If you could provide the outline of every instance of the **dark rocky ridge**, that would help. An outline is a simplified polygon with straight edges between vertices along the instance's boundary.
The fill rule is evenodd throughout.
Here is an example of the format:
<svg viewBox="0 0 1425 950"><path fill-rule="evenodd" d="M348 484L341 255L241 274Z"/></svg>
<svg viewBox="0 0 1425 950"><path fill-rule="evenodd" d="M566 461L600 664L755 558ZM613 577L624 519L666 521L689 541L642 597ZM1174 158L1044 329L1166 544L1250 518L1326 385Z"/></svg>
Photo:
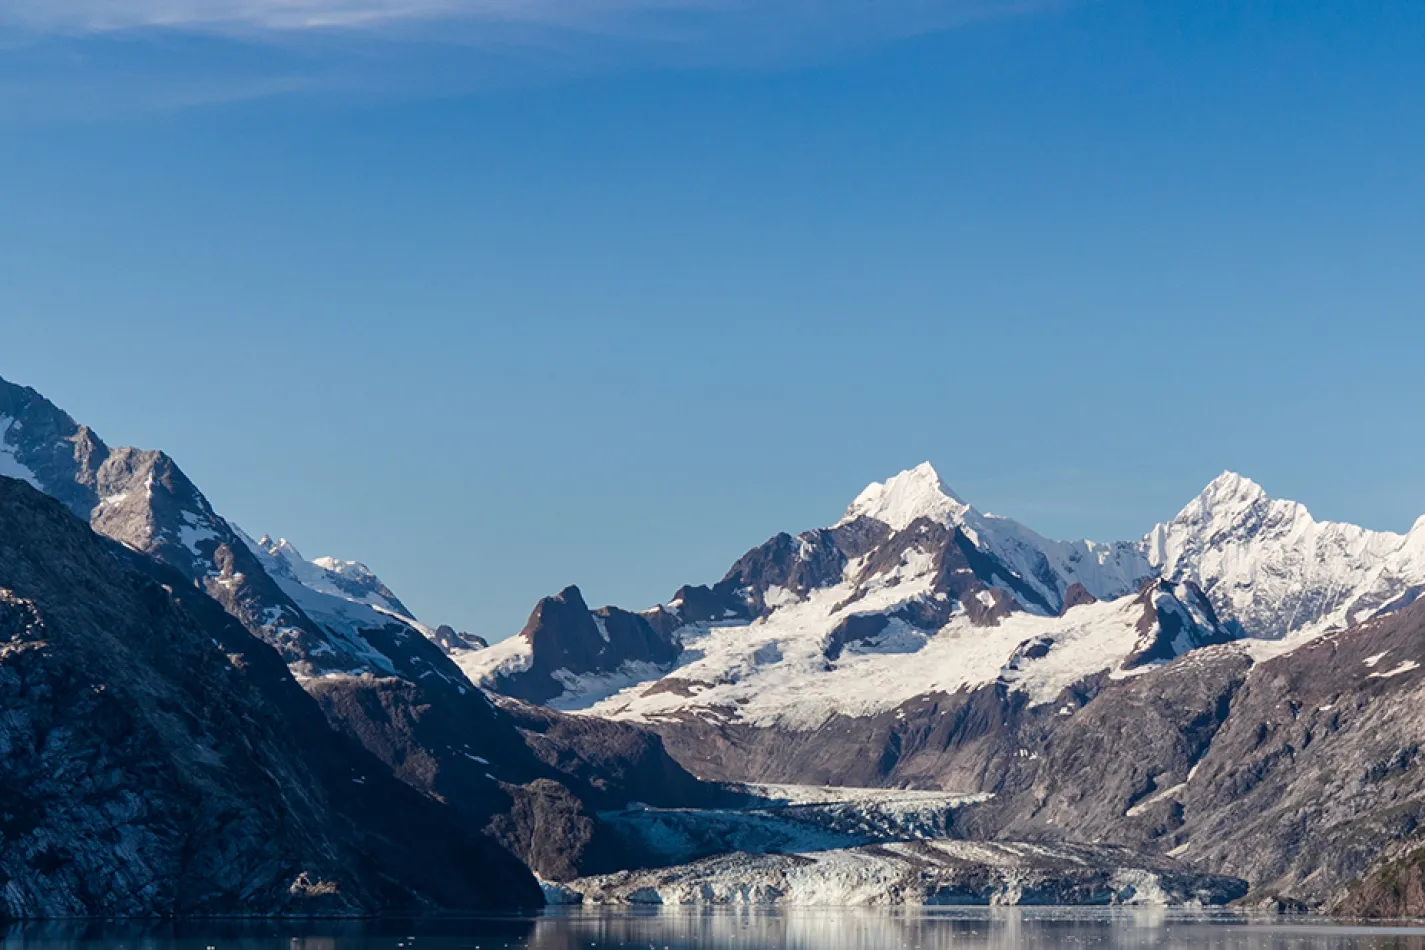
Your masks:
<svg viewBox="0 0 1425 950"><path fill-rule="evenodd" d="M629 662L666 666L672 664L682 650L679 643L644 616L612 607L591 611L578 588L570 586L556 595L540 600L519 636L530 644L530 662L527 668L499 677L497 690L504 695L534 703L551 701L565 691L562 676L614 673Z"/></svg>
<svg viewBox="0 0 1425 950"><path fill-rule="evenodd" d="M530 662L523 668L494 675L484 684L501 694L533 703L550 703L566 693L566 677L616 673L633 662L655 668L672 666L682 652L679 630L691 624L748 622L771 615L777 607L767 599L775 589L800 597L842 583L853 560L863 559L851 580L863 593L866 585L897 569L910 551L931 557L936 575L930 595L885 613L856 614L829 634L825 656L834 662L848 646L874 639L894 617L926 632L940 628L958 608L976 624L990 627L1026 604L1044 613L1052 613L1051 605L996 557L979 549L962 530L920 518L898 533L867 517L794 536L782 533L741 557L717 585L681 587L667 604L637 614L608 606L591 612L576 586L541 600L518 636L530 644ZM680 682L674 676L651 687L656 690L677 690ZM861 594L855 593L845 603L853 605Z"/></svg>
<svg viewBox="0 0 1425 950"><path fill-rule="evenodd" d="M465 632L458 632L448 625L439 625L434 632L434 642L448 653L460 650L481 649L488 647L489 643L484 638Z"/></svg>
<svg viewBox="0 0 1425 950"><path fill-rule="evenodd" d="M420 687L402 678L369 676L327 677L306 684L333 726L373 753L403 781L448 805L469 828L482 828L546 879L557 880L639 864L642 859L612 836L598 812L626 807L635 800L673 807L695 807L716 800L721 791L692 777L667 754L657 734L633 725L572 716L507 700L497 708L482 693L431 677Z"/></svg>
<svg viewBox="0 0 1425 950"><path fill-rule="evenodd" d="M669 602L669 608L678 625L733 620L749 621L771 613L765 597L775 586L803 596L816 589L839 583L849 560L869 554L886 541L891 533L887 525L865 518L834 528L809 531L797 536L781 533L743 555L717 584L710 586L690 585L680 588Z"/></svg>
<svg viewBox="0 0 1425 950"><path fill-rule="evenodd" d="M0 697L3 702L0 863L8 916L200 914L343 914L538 905L541 895L528 873L501 848L466 829L450 811L394 780L373 757L336 736L277 656L172 570L97 537L59 504L16 480L0 477Z"/></svg>

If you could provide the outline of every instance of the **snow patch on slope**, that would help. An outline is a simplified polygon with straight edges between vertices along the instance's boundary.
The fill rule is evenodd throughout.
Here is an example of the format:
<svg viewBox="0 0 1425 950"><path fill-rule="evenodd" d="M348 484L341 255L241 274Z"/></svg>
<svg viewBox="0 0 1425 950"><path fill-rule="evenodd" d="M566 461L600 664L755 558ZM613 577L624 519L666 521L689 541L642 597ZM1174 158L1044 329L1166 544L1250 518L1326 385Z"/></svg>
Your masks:
<svg viewBox="0 0 1425 950"><path fill-rule="evenodd" d="M528 671L533 666L533 646L525 636L513 636L482 649L459 653L453 656L454 661L474 684L483 688L492 688L502 679ZM597 694L597 688L590 688L588 692L590 696Z"/></svg>
<svg viewBox="0 0 1425 950"><path fill-rule="evenodd" d="M363 632L401 625L429 638L434 633L412 618L386 609L387 599L377 596L367 600L355 599L323 576L328 572L315 562L307 562L292 544L284 540L273 542L269 537L257 542L240 529L234 528L239 538L259 560L263 568L285 594L309 617L322 627L334 638L333 647L373 670L389 674L395 672L390 658L378 650L363 636ZM362 667L356 666L339 674L362 673Z"/></svg>
<svg viewBox="0 0 1425 950"><path fill-rule="evenodd" d="M44 490L34 472L18 461L15 450L11 442L11 430L18 422L10 417L0 416L0 476L18 479L25 481L38 490Z"/></svg>

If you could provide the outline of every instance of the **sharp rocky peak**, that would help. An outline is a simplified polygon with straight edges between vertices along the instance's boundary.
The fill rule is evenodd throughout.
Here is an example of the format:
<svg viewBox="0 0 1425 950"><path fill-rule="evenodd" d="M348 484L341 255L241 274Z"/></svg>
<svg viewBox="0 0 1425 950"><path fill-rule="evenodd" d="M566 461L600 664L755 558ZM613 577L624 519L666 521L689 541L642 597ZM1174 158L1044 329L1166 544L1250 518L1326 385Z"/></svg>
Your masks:
<svg viewBox="0 0 1425 950"><path fill-rule="evenodd" d="M1231 471L1225 471L1210 482L1196 498L1185 507L1179 516L1204 513L1219 516L1248 511L1264 503L1273 501L1262 487L1250 478Z"/></svg>
<svg viewBox="0 0 1425 950"><path fill-rule="evenodd" d="M1255 531L1266 525L1298 525L1308 528L1318 524L1306 506L1296 501L1272 497L1261 485L1247 477L1228 470L1213 480L1166 525L1159 525L1147 538L1150 546L1155 535L1184 528L1239 531ZM1341 524L1347 531L1366 533L1366 529L1351 525Z"/></svg>
<svg viewBox="0 0 1425 950"><path fill-rule="evenodd" d="M858 495L846 512L840 525L865 517L887 524L894 530L902 530L920 518L942 521L962 515L971 507L947 488L930 462L924 462L883 482L872 483Z"/></svg>

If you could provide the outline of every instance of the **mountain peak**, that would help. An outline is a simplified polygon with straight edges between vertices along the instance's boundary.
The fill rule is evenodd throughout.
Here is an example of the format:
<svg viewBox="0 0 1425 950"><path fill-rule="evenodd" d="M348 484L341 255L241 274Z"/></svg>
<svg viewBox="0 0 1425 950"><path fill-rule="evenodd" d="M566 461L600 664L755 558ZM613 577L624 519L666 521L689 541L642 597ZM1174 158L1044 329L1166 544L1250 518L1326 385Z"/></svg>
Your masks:
<svg viewBox="0 0 1425 950"><path fill-rule="evenodd" d="M859 494L843 516L841 523L847 523L859 517L866 517L885 523L894 530L902 530L916 520L923 517L938 521L964 512L970 507L945 486L931 463L924 462L883 482L874 482Z"/></svg>
<svg viewBox="0 0 1425 950"><path fill-rule="evenodd" d="M1210 482L1204 491L1204 495L1209 494L1216 497L1255 498L1265 497L1267 493L1261 486L1250 478L1230 470L1226 470Z"/></svg>
<svg viewBox="0 0 1425 950"><path fill-rule="evenodd" d="M1249 478L1229 470L1214 478L1178 515L1176 520L1198 522L1206 520L1216 522L1231 522L1273 501L1259 484Z"/></svg>

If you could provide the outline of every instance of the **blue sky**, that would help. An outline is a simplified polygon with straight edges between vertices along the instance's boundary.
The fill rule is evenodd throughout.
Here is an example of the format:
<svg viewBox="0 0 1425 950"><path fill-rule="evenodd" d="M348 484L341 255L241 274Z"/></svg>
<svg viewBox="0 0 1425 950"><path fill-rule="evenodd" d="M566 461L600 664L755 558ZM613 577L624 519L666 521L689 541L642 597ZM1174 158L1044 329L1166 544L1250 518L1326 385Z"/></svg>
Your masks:
<svg viewBox="0 0 1425 950"><path fill-rule="evenodd" d="M804 2L314 0L285 6L272 0L0 0L0 375L36 386L115 443L163 447L245 529L285 534L306 552L365 559L425 618L497 637L517 630L537 597L578 582L592 601L646 606L685 582L714 581L741 552L776 532L830 523L864 484L929 458L967 499L1057 536L1132 537L1172 514L1222 468L1235 468L1323 516L1403 531L1425 508L1420 355L1425 344L1425 11L1422 3Z"/></svg>

